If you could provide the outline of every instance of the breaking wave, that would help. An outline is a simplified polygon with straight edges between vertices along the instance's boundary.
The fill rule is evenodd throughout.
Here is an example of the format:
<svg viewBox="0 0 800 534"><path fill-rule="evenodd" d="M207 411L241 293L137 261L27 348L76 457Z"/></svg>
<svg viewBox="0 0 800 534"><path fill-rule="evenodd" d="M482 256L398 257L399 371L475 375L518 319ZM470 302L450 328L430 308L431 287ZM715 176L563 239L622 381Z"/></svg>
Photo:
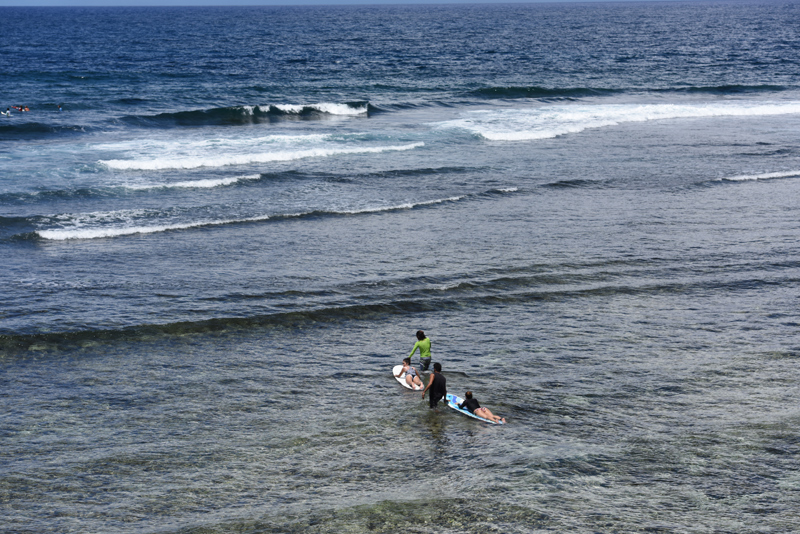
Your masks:
<svg viewBox="0 0 800 534"><path fill-rule="evenodd" d="M307 158L328 157L340 155L376 153L411 150L424 146L423 141L404 145L338 148L313 148L301 150L284 150L256 153L229 154L223 153L219 155L202 157L196 156L170 157L142 160L123 160L119 159L109 160L100 160L99 163L107 168L119 170L153 170L176 169L190 169L202 167L218 167L259 163L280 162L297 160Z"/></svg>
<svg viewBox="0 0 800 534"><path fill-rule="evenodd" d="M136 190L167 189L178 188L212 188L231 185L245 181L251 181L260 179L262 177L261 173L242 176L208 179L192 180L169 183L131 184L125 184L123 187L127 189Z"/></svg>
<svg viewBox="0 0 800 534"><path fill-rule="evenodd" d="M752 117L794 114L800 113L800 101L772 102L728 101L721 102L682 104L567 104L526 108L470 111L459 119L439 123L437 127L463 129L491 141L525 141L546 139L591 129L613 126L625 123L673 119L686 119L720 117Z"/></svg>
<svg viewBox="0 0 800 534"><path fill-rule="evenodd" d="M180 217L186 218L186 214L161 212L154 210L125 210L106 212L75 214L66 214L37 218L17 218L13 221L8 221L19 228L33 224L39 228L25 235L17 235L16 238L28 238L58 241L110 238L140 234L148 234L196 228L313 217L350 216L421 208L479 198L486 198L518 192L518 187L492 188L482 193L471 193L421 201L357 207L352 208L316 209L293 213L257 214L248 216L212 218L201 218L193 220L176 220ZM45 225L53 226L50 228L40 228ZM157 219L162 222L154 223Z"/></svg>
<svg viewBox="0 0 800 534"><path fill-rule="evenodd" d="M800 177L800 170L792 170L788 171L785 171L747 175L740 175L718 179L721 181L749 181L785 178Z"/></svg>
<svg viewBox="0 0 800 534"><path fill-rule="evenodd" d="M366 115L375 110L368 102L351 102L345 103L282 104L244 105L222 107L203 110L196 110L162 113L150 116L126 116L121 119L125 123L141 126L169 127L174 125L185 126L224 125L250 124L290 118L304 118L308 119L338 116L351 116Z"/></svg>
<svg viewBox="0 0 800 534"><path fill-rule="evenodd" d="M316 210L287 214L258 215L247 217L216 219L204 219L191 221L144 225L132 222L153 217L153 213L140 210L86 214L74 216L64 216L58 217L73 226L67 227L36 230L33 234L43 239L55 241L120 237L138 234L147 234L204 227L257 222L319 216L340 216L365 214L410 209L464 200L469 195L463 195L417 202L410 202L384 206L369 206L360 208L333 210ZM107 221L123 223L104 226L86 227L92 223L102 223Z"/></svg>

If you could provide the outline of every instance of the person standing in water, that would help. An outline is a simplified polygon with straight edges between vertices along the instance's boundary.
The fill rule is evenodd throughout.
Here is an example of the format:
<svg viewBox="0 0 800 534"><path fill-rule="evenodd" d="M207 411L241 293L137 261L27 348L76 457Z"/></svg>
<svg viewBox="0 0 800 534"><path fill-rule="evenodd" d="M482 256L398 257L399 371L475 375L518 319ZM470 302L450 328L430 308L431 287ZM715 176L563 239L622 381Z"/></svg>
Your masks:
<svg viewBox="0 0 800 534"><path fill-rule="evenodd" d="M423 400L426 392L430 389L429 400L431 410L432 409L436 408L440 400L446 397L447 392L446 387L446 379L441 373L441 363L437 362L433 364L433 373L431 373L428 384L422 394Z"/></svg>
<svg viewBox="0 0 800 534"><path fill-rule="evenodd" d="M428 371L431 361L431 342L430 338L427 338L422 330L418 330L416 333L417 341L411 351L409 358L413 356L415 352L419 349L420 355L420 361L421 371Z"/></svg>

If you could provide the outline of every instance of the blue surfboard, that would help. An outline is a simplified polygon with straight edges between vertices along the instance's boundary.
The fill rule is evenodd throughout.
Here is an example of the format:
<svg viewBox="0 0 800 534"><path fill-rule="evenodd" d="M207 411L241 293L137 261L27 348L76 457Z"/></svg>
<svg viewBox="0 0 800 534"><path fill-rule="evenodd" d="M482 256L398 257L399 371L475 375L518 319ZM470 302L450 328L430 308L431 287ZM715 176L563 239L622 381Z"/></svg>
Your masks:
<svg viewBox="0 0 800 534"><path fill-rule="evenodd" d="M460 409L458 405L464 402L464 399L454 395L448 393L446 396L447 403L449 407L465 415L479 420L485 422L489 424L504 424L501 422L495 422L478 416L472 413L465 409Z"/></svg>

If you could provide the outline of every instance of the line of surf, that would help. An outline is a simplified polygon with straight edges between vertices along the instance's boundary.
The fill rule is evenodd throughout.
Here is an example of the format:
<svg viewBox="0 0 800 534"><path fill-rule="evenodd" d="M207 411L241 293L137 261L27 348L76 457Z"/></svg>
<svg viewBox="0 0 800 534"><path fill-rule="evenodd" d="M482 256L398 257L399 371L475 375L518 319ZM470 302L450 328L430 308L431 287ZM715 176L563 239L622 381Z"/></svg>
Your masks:
<svg viewBox="0 0 800 534"><path fill-rule="evenodd" d="M570 104L524 108L469 111L460 119L439 123L437 127L463 129L491 141L527 141L553 138L563 135L581 132L585 130L619 125L624 123L641 122L672 119L696 119L720 117L753 117L777 115L800 114L800 101L776 102L731 101L690 104L584 104L576 105Z"/></svg>
<svg viewBox="0 0 800 534"><path fill-rule="evenodd" d="M270 135L238 137L234 136L214 137L194 137L172 136L158 139L146 138L138 138L122 141L100 143L91 145L92 149L102 151L139 151L143 150L169 152L175 154L186 154L190 150L221 152L242 149L251 150L258 147L271 146L301 145L311 143L318 143L344 138L333 134L268 134Z"/></svg>
<svg viewBox="0 0 800 534"><path fill-rule="evenodd" d="M665 281L654 283L608 283L595 287L578 286L564 289L562 284L544 285L529 281L518 291L499 293L485 289L467 294L435 296L426 288L407 294L381 297L376 301L354 304L343 302L322 302L306 307L299 305L292 310L268 314L259 313L243 316L212 316L205 319L157 324L147 323L115 328L88 328L76 331L56 331L36 333L15 333L7 331L0 332L0 361L19 351L56 349L60 346L78 345L87 339L96 342L113 342L119 339L134 340L142 336L152 337L155 333L168 336L221 331L231 328L239 329L270 324L288 325L317 324L321 321L343 321L368 317L373 321L377 315L388 317L460 309L468 304L472 310L487 306L529 306L536 301L555 301L591 299L595 300L600 296L630 295L642 297L689 291L704 295L710 288L709 282L699 281L687 285L684 280ZM753 280L743 279L712 284L715 290L748 291L775 283L758 278Z"/></svg>
<svg viewBox="0 0 800 534"><path fill-rule="evenodd" d="M116 194L120 190L143 191L179 189L206 189L231 186L241 183L254 182L270 176L276 177L282 175L258 174L244 175L173 182L143 182L137 183L131 181L115 185L109 185L98 188L85 188L70 190L58 190L9 193L0 194L0 202L29 202L39 199L62 198L76 198L105 197ZM461 172L461 169L454 169L443 168L439 169L420 169L404 171L393 171L384 174L428 174L432 172ZM502 193L516 191L515 188L497 190Z"/></svg>
<svg viewBox="0 0 800 534"><path fill-rule="evenodd" d="M116 185L109 185L98 188L83 188L70 190L66 189L59 190L39 191L0 194L0 202L31 202L40 199L45 201L54 198L60 199L100 197L107 197L114 194L120 190L143 191L153 190L186 189L203 189L230 186L242 182L261 180L262 174L252 174L248 175L220 178L213 178L175 182L149 183L134 183L130 182Z"/></svg>
<svg viewBox="0 0 800 534"><path fill-rule="evenodd" d="M257 180L261 178L261 174L254 174L236 177L230 177L214 179L207 179L176 182L172 183L140 184L124 184L123 187L132 190L142 190L184 188L211 188L227 186L240 182Z"/></svg>
<svg viewBox="0 0 800 534"><path fill-rule="evenodd" d="M138 234L149 234L177 230L183 230L208 226L212 226L268 220L269 216L222 220L204 220L184 223L164 225L119 227L68 229L38 230L34 232L44 239L51 240L73 240L107 238L126 236Z"/></svg>
<svg viewBox="0 0 800 534"><path fill-rule="evenodd" d="M373 147L331 148L324 149L320 148L289 151L279 151L253 154L221 155L209 157L162 158L150 160L100 160L98 163L108 168L116 170L154 170L177 169L190 169L204 167L217 167L263 163L291 161L301 159L319 157L327 157L352 154L364 154L411 150L424 146L423 141L404 145L397 145Z"/></svg>
<svg viewBox="0 0 800 534"><path fill-rule="evenodd" d="M748 175L742 175L723 178L718 179L721 181L749 181L764 180L784 178L800 177L800 170L793 170L789 171L785 171Z"/></svg>
<svg viewBox="0 0 800 534"><path fill-rule="evenodd" d="M274 104L263 106L243 106L245 110L251 113L259 112L264 113L274 112L274 110L287 114L300 114L310 112L316 112L334 115L342 115L346 116L359 115L368 113L369 109L367 104L361 104L357 105L334 103L316 103L318 104L301 105L279 104Z"/></svg>
<svg viewBox="0 0 800 534"><path fill-rule="evenodd" d="M258 215L251 217L220 219L206 219L181 223L150 225L113 226L90 228L61 228L45 230L35 230L35 234L44 239L57 241L107 238L181 230L204 227L238 224L314 216L331 216L354 215L395 211L460 201L470 195L463 195L425 201L404 203L388 206L367 207L349 210L316 210L291 214ZM103 214L106 218L110 218L112 214Z"/></svg>
<svg viewBox="0 0 800 534"><path fill-rule="evenodd" d="M251 124L283 118L301 117L306 119L310 118L328 116L350 116L367 115L372 110L368 102L337 103L333 102L322 102L306 104L278 104L238 105L215 108L166 112L148 116L129 115L121 118L122 121L143 126L201 125L238 124Z"/></svg>

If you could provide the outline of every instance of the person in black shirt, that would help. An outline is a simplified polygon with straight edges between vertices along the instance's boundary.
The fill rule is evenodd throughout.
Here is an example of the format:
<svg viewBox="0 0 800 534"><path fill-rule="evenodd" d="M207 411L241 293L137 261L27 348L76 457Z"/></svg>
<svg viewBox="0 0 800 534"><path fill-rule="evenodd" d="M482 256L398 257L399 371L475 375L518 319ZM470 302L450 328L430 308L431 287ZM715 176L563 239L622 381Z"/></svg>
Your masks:
<svg viewBox="0 0 800 534"><path fill-rule="evenodd" d="M445 397L447 392L446 387L446 379L441 373L442 368L440 362L433 363L433 372L430 376L429 382L422 393L423 400L426 392L430 389L429 401L431 409L436 408L440 400Z"/></svg>
<svg viewBox="0 0 800 534"><path fill-rule="evenodd" d="M506 423L505 418L500 417L495 415L488 409L480 406L476 398L474 399L471 391L467 391L465 394L465 401L458 406L461 409L467 409L470 413L491 421Z"/></svg>

